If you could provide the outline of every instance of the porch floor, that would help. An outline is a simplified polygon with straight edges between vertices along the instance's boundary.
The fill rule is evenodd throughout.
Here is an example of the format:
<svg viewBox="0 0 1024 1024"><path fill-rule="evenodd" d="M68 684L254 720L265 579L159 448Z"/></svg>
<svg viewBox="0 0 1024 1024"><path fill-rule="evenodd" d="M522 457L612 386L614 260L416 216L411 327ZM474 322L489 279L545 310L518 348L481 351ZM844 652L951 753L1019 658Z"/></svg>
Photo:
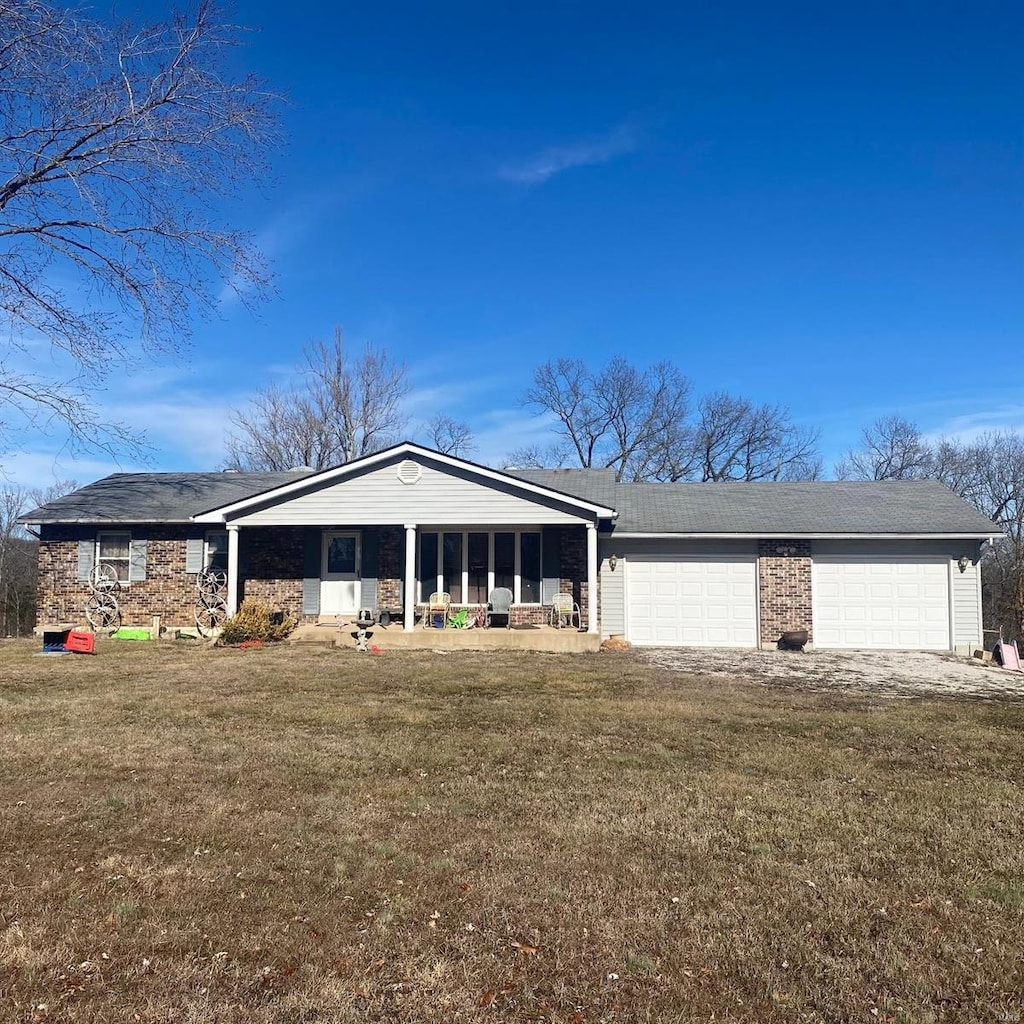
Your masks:
<svg viewBox="0 0 1024 1024"><path fill-rule="evenodd" d="M405 632L401 624L393 624L387 627L374 626L368 631L373 634L369 644L385 649L514 649L561 653L597 651L600 646L600 636L567 628L558 629L545 625L521 626L510 629L500 628L445 629L427 628L417 623L412 632ZM288 638L291 643L331 643L340 647L356 647L352 634L357 628L353 622L340 625L331 624L306 624L298 626Z"/></svg>

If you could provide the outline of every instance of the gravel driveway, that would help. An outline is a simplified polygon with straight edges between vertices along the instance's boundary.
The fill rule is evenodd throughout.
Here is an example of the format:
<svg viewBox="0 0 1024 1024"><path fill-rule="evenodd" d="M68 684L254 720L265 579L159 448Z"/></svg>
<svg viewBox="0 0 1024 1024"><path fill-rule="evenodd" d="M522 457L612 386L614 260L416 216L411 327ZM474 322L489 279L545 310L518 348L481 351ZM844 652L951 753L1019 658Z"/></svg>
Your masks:
<svg viewBox="0 0 1024 1024"><path fill-rule="evenodd" d="M637 648L638 654L650 663L671 670L758 683L792 685L819 691L841 690L869 692L881 696L903 698L922 696L952 695L997 699L1024 700L1024 673L1011 672L971 659L936 653L865 651L818 651L803 653L755 650Z"/></svg>

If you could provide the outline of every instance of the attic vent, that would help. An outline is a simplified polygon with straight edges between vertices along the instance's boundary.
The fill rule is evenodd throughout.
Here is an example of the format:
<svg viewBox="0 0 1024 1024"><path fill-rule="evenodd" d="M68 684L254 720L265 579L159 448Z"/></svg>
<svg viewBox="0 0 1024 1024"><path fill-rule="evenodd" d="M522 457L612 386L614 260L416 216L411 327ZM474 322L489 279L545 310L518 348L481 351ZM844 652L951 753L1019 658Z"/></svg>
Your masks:
<svg viewBox="0 0 1024 1024"><path fill-rule="evenodd" d="M414 461L406 459L397 465L397 475L399 480L405 484L414 484L419 480L422 474L422 469L420 465Z"/></svg>

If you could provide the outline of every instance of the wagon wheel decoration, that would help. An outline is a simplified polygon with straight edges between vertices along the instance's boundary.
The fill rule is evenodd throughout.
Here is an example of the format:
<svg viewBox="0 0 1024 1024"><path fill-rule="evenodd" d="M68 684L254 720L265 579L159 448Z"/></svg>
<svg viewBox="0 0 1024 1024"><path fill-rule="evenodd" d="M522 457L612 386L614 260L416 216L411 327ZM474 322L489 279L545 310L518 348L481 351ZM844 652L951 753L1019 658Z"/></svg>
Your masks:
<svg viewBox="0 0 1024 1024"><path fill-rule="evenodd" d="M90 589L92 593L97 594L113 593L120 590L121 586L117 569L114 565L107 563L98 563L93 571L90 583Z"/></svg>
<svg viewBox="0 0 1024 1024"><path fill-rule="evenodd" d="M118 603L111 593L92 593L87 601L85 611L86 618L94 632L101 633L114 634L119 628L121 624L121 611Z"/></svg>
<svg viewBox="0 0 1024 1024"><path fill-rule="evenodd" d="M118 630L121 624L121 611L116 596L121 588L117 568L109 563L100 563L95 566L90 578L90 593L85 605L85 616L94 632L112 634Z"/></svg>
<svg viewBox="0 0 1024 1024"><path fill-rule="evenodd" d="M195 621L200 634L205 637L210 637L220 629L227 617L227 574L221 570L210 567L199 573L197 580L199 595L195 603Z"/></svg>

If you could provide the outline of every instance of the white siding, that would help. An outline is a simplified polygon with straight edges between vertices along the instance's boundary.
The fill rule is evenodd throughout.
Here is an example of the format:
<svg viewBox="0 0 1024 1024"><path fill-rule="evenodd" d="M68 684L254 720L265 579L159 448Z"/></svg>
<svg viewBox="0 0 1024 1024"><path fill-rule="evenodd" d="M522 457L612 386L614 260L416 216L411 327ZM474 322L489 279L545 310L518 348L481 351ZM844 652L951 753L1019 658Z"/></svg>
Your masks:
<svg viewBox="0 0 1024 1024"><path fill-rule="evenodd" d="M952 563L951 572L954 637L954 647L963 653L971 653L982 645L982 633L980 587L980 566L975 560L962 574L956 562Z"/></svg>
<svg viewBox="0 0 1024 1024"><path fill-rule="evenodd" d="M624 589L625 567L622 563L618 564L614 573L610 568L607 556L600 559L600 591L601 595L600 620L602 637L606 638L613 635L625 635Z"/></svg>
<svg viewBox="0 0 1024 1024"><path fill-rule="evenodd" d="M489 484L423 463L421 478L410 485L399 481L394 462L388 464L231 520L241 526L260 525L356 526L364 524L437 526L472 524L492 526L574 524L588 521L587 514L570 506L498 483Z"/></svg>

